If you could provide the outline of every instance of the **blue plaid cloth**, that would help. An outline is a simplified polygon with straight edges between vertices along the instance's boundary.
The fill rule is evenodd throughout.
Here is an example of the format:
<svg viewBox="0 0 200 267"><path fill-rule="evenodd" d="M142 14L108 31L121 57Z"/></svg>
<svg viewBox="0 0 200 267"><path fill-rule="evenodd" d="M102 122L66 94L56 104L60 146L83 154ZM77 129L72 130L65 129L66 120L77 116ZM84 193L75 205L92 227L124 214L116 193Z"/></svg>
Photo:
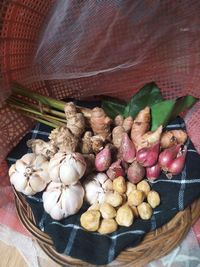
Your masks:
<svg viewBox="0 0 200 267"><path fill-rule="evenodd" d="M96 265L107 264L114 260L117 255L123 250L129 247L133 247L140 243L147 233L160 227L174 217L180 211L184 209L200 196L200 156L196 151L190 139L188 142L188 150L185 167L180 175L174 176L172 180L168 180L164 174L161 174L159 178L151 183L152 189L158 191L161 197L161 203L158 207L154 209L153 215L151 219L146 221L137 218L131 227L119 227L117 231L109 235L102 235L98 233L90 233L84 230L80 225L80 215L86 210L87 206L85 203L78 214L69 217L60 221L52 220L48 214L43 210L42 195L41 193L32 196L26 197L27 201L30 205L34 214L38 228L47 233L53 240L55 248L59 253L63 253L72 257L80 259ZM13 163L23 155L28 152L30 152L26 145L26 141L32 138L39 138L44 140L48 140L48 135L51 130L51 128L42 124L38 123L21 141L11 152L7 158L9 165ZM169 129L185 129L184 121L180 118L178 118L165 128Z"/></svg>

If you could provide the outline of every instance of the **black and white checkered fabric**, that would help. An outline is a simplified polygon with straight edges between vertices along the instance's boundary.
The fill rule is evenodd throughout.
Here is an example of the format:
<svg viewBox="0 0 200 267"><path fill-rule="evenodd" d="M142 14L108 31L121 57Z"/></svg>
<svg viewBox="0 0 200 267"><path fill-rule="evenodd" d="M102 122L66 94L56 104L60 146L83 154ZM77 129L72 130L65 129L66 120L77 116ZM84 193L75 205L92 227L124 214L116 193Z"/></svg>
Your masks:
<svg viewBox="0 0 200 267"><path fill-rule="evenodd" d="M114 260L117 255L123 250L128 247L133 247L140 243L146 233L160 227L174 217L176 213L184 209L200 196L200 156L196 151L191 141L189 141L185 168L180 175L174 176L172 180L168 180L164 174L161 174L159 178L151 183L152 189L158 191L161 197L161 203L154 211L152 218L146 222L137 218L131 227L119 227L117 231L109 235L102 235L98 233L89 233L82 228L79 221L81 213L88 207L85 203L79 213L59 221L52 220L49 215L44 212L41 193L27 198L35 217L37 225L40 229L48 234L52 238L57 251L88 262L96 265L107 264ZM12 151L7 158L8 162L12 164L23 155L29 151L26 145L26 141L31 138L39 138L47 140L51 128L39 123L22 139L22 140ZM178 118L166 127L169 129L174 129L185 128L184 120Z"/></svg>

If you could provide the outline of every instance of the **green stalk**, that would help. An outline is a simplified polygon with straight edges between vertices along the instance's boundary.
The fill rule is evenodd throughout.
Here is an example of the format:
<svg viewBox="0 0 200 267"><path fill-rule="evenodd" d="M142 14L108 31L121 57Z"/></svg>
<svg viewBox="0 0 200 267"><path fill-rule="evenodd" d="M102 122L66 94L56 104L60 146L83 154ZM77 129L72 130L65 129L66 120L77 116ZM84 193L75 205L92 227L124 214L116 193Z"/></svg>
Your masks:
<svg viewBox="0 0 200 267"><path fill-rule="evenodd" d="M15 108L15 109L19 109L27 112L32 113L41 117L43 117L47 119L48 120L55 120L61 122L65 124L67 122L65 121L67 120L63 119L53 116L51 116L47 114L45 114L38 110L34 110L31 106L33 105L26 105L19 102L15 99L11 99L13 98L7 100L8 104Z"/></svg>
<svg viewBox="0 0 200 267"><path fill-rule="evenodd" d="M42 122L43 121L47 121L51 123L56 127L65 125L66 122L67 121L64 121L65 123L61 122L57 120L56 121L54 117L47 115L45 115L37 111L31 109L27 107L20 106L8 101L8 104L13 108L17 110L27 116L33 118ZM34 116L35 115L37 116Z"/></svg>
<svg viewBox="0 0 200 267"><path fill-rule="evenodd" d="M17 94L22 95L40 102L48 106L50 106L62 111L64 111L65 103L64 101L61 101L48 97L32 92L28 90L21 85L15 82L14 82L12 86L12 91Z"/></svg>
<svg viewBox="0 0 200 267"><path fill-rule="evenodd" d="M35 104L31 103L28 103L23 100L25 99L15 97L14 95L11 95L8 100L12 100L12 101L16 102L16 104L29 106L30 107L33 109L40 111L41 110L39 106ZM42 110L46 113L48 113L52 115L56 115L56 119L58 117L66 120L66 116L64 112L59 112L61 111L54 110L49 107L45 106L42 106Z"/></svg>
<svg viewBox="0 0 200 267"><path fill-rule="evenodd" d="M35 120L44 124L51 127L56 128L59 126L53 123L42 119L33 115L31 115L21 110L18 111L23 114L25 116L30 118L31 119Z"/></svg>
<svg viewBox="0 0 200 267"><path fill-rule="evenodd" d="M64 109L66 102L49 97L44 96L31 91L26 89L25 87L21 85L16 82L13 82L12 87L12 91L16 94L24 96L35 100L42 103L43 104L57 109L61 111L64 111ZM81 106L76 106L79 111L83 113L83 114L86 118L90 118L91 116L91 111L89 108L79 107Z"/></svg>

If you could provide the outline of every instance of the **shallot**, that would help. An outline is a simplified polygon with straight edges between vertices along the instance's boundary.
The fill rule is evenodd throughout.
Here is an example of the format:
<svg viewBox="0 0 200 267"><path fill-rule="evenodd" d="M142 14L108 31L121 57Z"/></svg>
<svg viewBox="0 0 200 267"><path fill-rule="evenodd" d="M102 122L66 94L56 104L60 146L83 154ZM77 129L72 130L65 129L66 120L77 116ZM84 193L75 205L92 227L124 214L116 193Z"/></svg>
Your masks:
<svg viewBox="0 0 200 267"><path fill-rule="evenodd" d="M156 143L150 147L146 147L141 149L137 152L136 157L137 161L143 166L146 167L150 167L154 165L157 162L159 154L160 146L159 142L157 143Z"/></svg>
<svg viewBox="0 0 200 267"><path fill-rule="evenodd" d="M107 146L97 154L95 160L95 164L96 170L101 172L107 170L109 167L111 163L111 151L109 147Z"/></svg>
<svg viewBox="0 0 200 267"><path fill-rule="evenodd" d="M150 167L147 167L146 170L146 177L150 180L154 180L158 178L161 172L161 168L159 164L160 163L156 163L156 164Z"/></svg>
<svg viewBox="0 0 200 267"><path fill-rule="evenodd" d="M129 181L135 184L139 182L144 178L145 174L145 168L141 165L135 160L129 167L127 172L127 176Z"/></svg>
<svg viewBox="0 0 200 267"><path fill-rule="evenodd" d="M127 133L124 133L122 137L122 140L120 148L120 153L122 160L123 160L128 163L132 163L135 157L136 151L134 144L130 139Z"/></svg>
<svg viewBox="0 0 200 267"><path fill-rule="evenodd" d="M175 145L175 146L168 148L164 150L160 153L159 158L158 160L159 164L163 170L167 170L169 165L170 165L175 158L176 158L181 146L182 145Z"/></svg>
<svg viewBox="0 0 200 267"><path fill-rule="evenodd" d="M125 174L123 169L121 165L121 161L120 159L116 161L117 162L112 163L110 167L109 168L106 173L111 180L112 178L112 180L120 176L124 176Z"/></svg>
<svg viewBox="0 0 200 267"><path fill-rule="evenodd" d="M183 149L180 153L179 153L176 159L174 159L168 167L168 172L172 174L173 175L177 175L182 172L183 169L185 164L186 155L187 151L187 147L185 145Z"/></svg>

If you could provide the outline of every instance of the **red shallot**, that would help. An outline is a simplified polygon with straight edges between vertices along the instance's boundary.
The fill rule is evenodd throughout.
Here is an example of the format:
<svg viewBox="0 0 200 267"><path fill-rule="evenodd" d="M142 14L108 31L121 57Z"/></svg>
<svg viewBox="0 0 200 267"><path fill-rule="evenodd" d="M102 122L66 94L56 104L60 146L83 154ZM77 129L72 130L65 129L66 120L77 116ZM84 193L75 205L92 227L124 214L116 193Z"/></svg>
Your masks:
<svg viewBox="0 0 200 267"><path fill-rule="evenodd" d="M146 147L141 149L137 152L136 157L137 161L143 166L145 167L149 167L153 166L157 162L159 154L160 146L159 142L154 144L150 147Z"/></svg>
<svg viewBox="0 0 200 267"><path fill-rule="evenodd" d="M123 176L124 178L125 173L121 165L121 161L120 159L118 160L110 165L110 166L106 173L110 179L114 180L116 178L120 176Z"/></svg>
<svg viewBox="0 0 200 267"><path fill-rule="evenodd" d="M97 154L95 160L95 164L96 170L101 172L107 170L109 167L111 163L111 151L109 147L107 146Z"/></svg>
<svg viewBox="0 0 200 267"><path fill-rule="evenodd" d="M132 163L134 160L136 154L136 150L134 144L129 137L127 133L124 133L122 137L122 140L120 148L120 155L123 161L127 162L128 163Z"/></svg>
<svg viewBox="0 0 200 267"><path fill-rule="evenodd" d="M161 172L161 168L159 164L160 163L156 163L156 164L150 167L147 167L146 170L146 177L150 180L154 180L158 178Z"/></svg>
<svg viewBox="0 0 200 267"><path fill-rule="evenodd" d="M175 158L176 158L181 146L182 145L175 145L175 146L168 148L164 150L160 153L158 161L160 165L163 170L167 170L169 165L170 165Z"/></svg>
<svg viewBox="0 0 200 267"><path fill-rule="evenodd" d="M135 160L129 167L127 173L127 177L129 181L135 184L139 182L144 178L145 174L145 168L141 165Z"/></svg>
<svg viewBox="0 0 200 267"><path fill-rule="evenodd" d="M168 167L168 172L172 174L173 175L177 175L182 172L183 168L184 168L185 162L187 152L187 148L185 145L184 148L181 150L176 159L174 159Z"/></svg>

